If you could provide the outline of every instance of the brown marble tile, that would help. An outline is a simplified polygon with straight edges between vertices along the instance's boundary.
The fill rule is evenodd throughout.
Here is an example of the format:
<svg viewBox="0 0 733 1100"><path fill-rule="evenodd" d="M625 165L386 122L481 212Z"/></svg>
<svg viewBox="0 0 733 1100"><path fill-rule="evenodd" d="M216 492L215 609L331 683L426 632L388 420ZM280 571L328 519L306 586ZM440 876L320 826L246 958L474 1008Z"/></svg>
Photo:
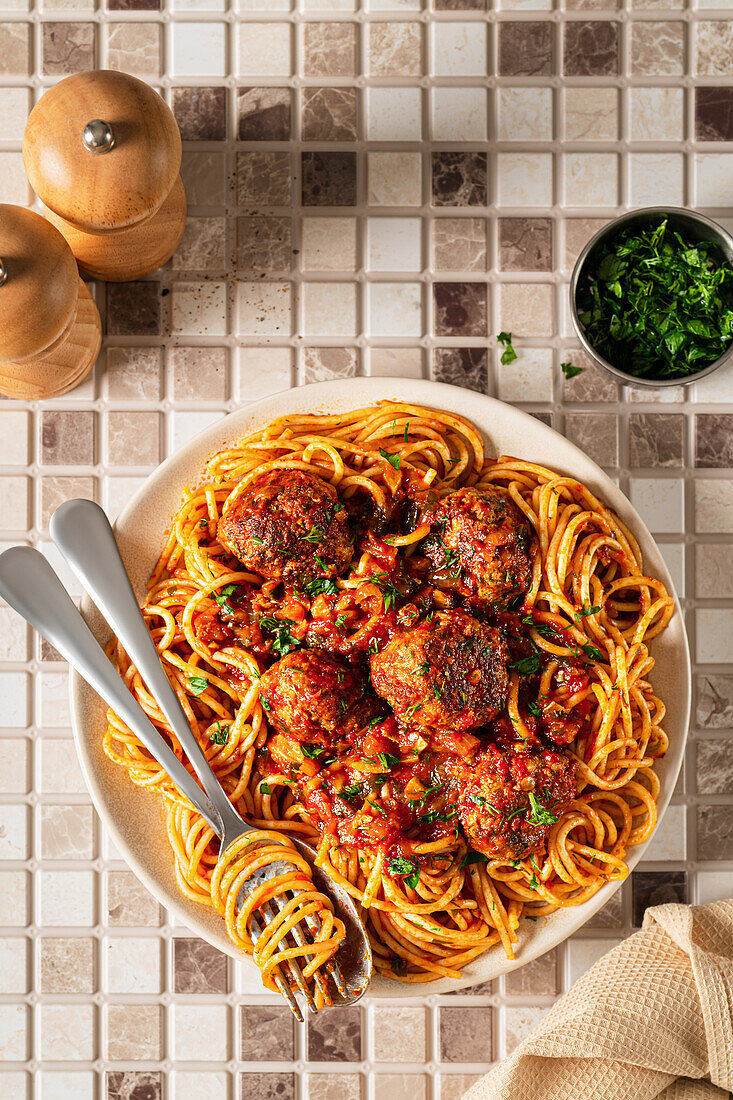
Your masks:
<svg viewBox="0 0 733 1100"><path fill-rule="evenodd" d="M172 109L181 131L181 136L184 141L222 141L226 140L227 122L227 89L223 87L187 87L173 89L172 98Z"/></svg>
<svg viewBox="0 0 733 1100"><path fill-rule="evenodd" d="M152 411L110 410L107 417L107 462L113 466L156 466L160 460L160 444L161 428L160 413Z"/></svg>
<svg viewBox="0 0 733 1100"><path fill-rule="evenodd" d="M658 22L641 22L633 23L631 29L631 74L636 75L681 75L684 71L684 23L669 21Z"/></svg>
<svg viewBox="0 0 733 1100"><path fill-rule="evenodd" d="M291 187L292 175L290 163L290 154L286 152L273 152L245 151L237 154L237 205L242 206L289 206L291 202Z"/></svg>
<svg viewBox="0 0 733 1100"><path fill-rule="evenodd" d="M709 673L696 676L696 707L695 716L697 725L705 729L726 730L733 727L733 675Z"/></svg>
<svg viewBox="0 0 733 1100"><path fill-rule="evenodd" d="M369 25L369 71L371 76L420 76L422 72L422 29L419 23L409 22L374 22Z"/></svg>
<svg viewBox="0 0 733 1100"><path fill-rule="evenodd" d="M303 141L356 141L357 131L357 92L355 88L342 87L336 88L309 87L301 89L301 132Z"/></svg>
<svg viewBox="0 0 733 1100"><path fill-rule="evenodd" d="M635 871L631 876L632 894L633 925L637 928L641 926L646 909L652 906L672 902L686 904L688 900L687 872L667 870L663 872Z"/></svg>
<svg viewBox="0 0 733 1100"><path fill-rule="evenodd" d="M91 477L76 476L41 477L40 484L40 519L42 528L46 529L51 516L56 509L67 500L78 498L96 499L95 479Z"/></svg>
<svg viewBox="0 0 733 1100"><path fill-rule="evenodd" d="M489 1007L469 1006L451 1007L441 1006L439 1010L440 1044L440 1057L443 1062L490 1062L492 1058L492 1035L493 1009Z"/></svg>
<svg viewBox="0 0 733 1100"><path fill-rule="evenodd" d="M96 433L95 414L91 411L76 411L51 409L41 412L41 463L48 465L93 465L96 457L95 437Z"/></svg>
<svg viewBox="0 0 733 1100"><path fill-rule="evenodd" d="M733 25L729 18L698 22L695 26L695 70L699 75L712 76L733 76Z"/></svg>
<svg viewBox="0 0 733 1100"><path fill-rule="evenodd" d="M361 1020L361 1012L358 1006L351 1006L316 1015L309 1015L307 1023L307 1057L310 1062L354 1062L362 1059Z"/></svg>
<svg viewBox="0 0 733 1100"><path fill-rule="evenodd" d="M354 377L357 372L357 349L348 347L306 347L303 352L304 379L306 383L316 382L339 378L345 378Z"/></svg>
<svg viewBox="0 0 733 1100"><path fill-rule="evenodd" d="M223 347L194 347L178 346L168 350L168 362L172 376L174 400L178 402L209 401L224 401L227 397L227 349Z"/></svg>
<svg viewBox="0 0 733 1100"><path fill-rule="evenodd" d="M698 141L733 141L733 87L697 87L695 91L695 136Z"/></svg>
<svg viewBox="0 0 733 1100"><path fill-rule="evenodd" d="M204 205L224 205L227 197L226 163L224 154L216 152L196 152L184 150L182 159L181 174L189 206Z"/></svg>
<svg viewBox="0 0 733 1100"><path fill-rule="evenodd" d="M517 218L499 218L499 266L504 271L551 271L553 267L552 220L548 218Z"/></svg>
<svg viewBox="0 0 733 1100"><path fill-rule="evenodd" d="M329 76L354 76L356 71L356 24L349 22L306 22L303 26L303 71L306 76L318 77Z"/></svg>
<svg viewBox="0 0 733 1100"><path fill-rule="evenodd" d="M609 374L592 362L582 349L564 349L561 354L561 361L567 361L582 369L582 373L569 379L562 376L563 400L572 403L598 402L602 403L615 402L618 398L618 387Z"/></svg>
<svg viewBox="0 0 733 1100"><path fill-rule="evenodd" d="M433 264L437 271L465 272L486 270L486 221L482 218L452 218L443 217L434 219L432 223L433 239Z"/></svg>
<svg viewBox="0 0 733 1100"><path fill-rule="evenodd" d="M696 456L695 463L696 467L725 468L733 466L733 414L696 414Z"/></svg>
<svg viewBox="0 0 733 1100"><path fill-rule="evenodd" d="M603 21L592 21L567 22L564 27L564 44L563 69L566 76L609 76L616 75L618 71L618 28L616 22Z"/></svg>
<svg viewBox="0 0 733 1100"><path fill-rule="evenodd" d="M531 21L525 22L508 21L499 23L499 74L503 76L551 76L553 65L553 38L552 24L547 21Z"/></svg>
<svg viewBox="0 0 733 1100"><path fill-rule="evenodd" d="M601 413L568 413L565 418L565 435L600 465L604 467L615 467L618 463L618 428L616 415Z"/></svg>
<svg viewBox="0 0 733 1100"><path fill-rule="evenodd" d="M161 7L160 0L107 0L107 9L115 11L159 11Z"/></svg>
<svg viewBox="0 0 733 1100"><path fill-rule="evenodd" d="M285 1004L272 1006L256 1005L241 1005L241 1059L247 1061L292 1061L295 1056L294 1039L294 1023L292 1014L288 1006Z"/></svg>
<svg viewBox="0 0 733 1100"><path fill-rule="evenodd" d="M684 465L684 441L685 419L681 414L668 415L652 413L653 414L630 414L629 419L629 464L633 467L680 467Z"/></svg>
<svg viewBox="0 0 733 1100"><path fill-rule="evenodd" d="M242 1073L240 1077L240 1085L239 1100L295 1100L295 1075L281 1072L273 1072L271 1073Z"/></svg>
<svg viewBox="0 0 733 1100"><path fill-rule="evenodd" d="M156 1061L162 1056L162 1007L157 1004L146 1004L115 1003L106 1005L106 1033L107 1039L105 1056L112 1061Z"/></svg>
<svg viewBox="0 0 733 1100"><path fill-rule="evenodd" d="M292 260L292 246L291 219L287 217L254 217L244 216L237 219L237 245L236 264L238 271L249 274L262 276L275 272L290 272Z"/></svg>
<svg viewBox="0 0 733 1100"><path fill-rule="evenodd" d="M487 202L487 155L482 152L447 151L449 152L433 152L432 157L432 200L434 206L485 206Z"/></svg>
<svg viewBox="0 0 733 1100"><path fill-rule="evenodd" d="M527 996L554 995L559 992L557 972L558 968L557 951L554 949L514 971L506 976L506 993L513 996Z"/></svg>
<svg viewBox="0 0 733 1100"><path fill-rule="evenodd" d="M733 858L733 816L730 806L723 805L707 806L697 806L697 859L714 861L721 860L729 860Z"/></svg>
<svg viewBox="0 0 733 1100"><path fill-rule="evenodd" d="M88 937L71 938L42 936L36 941L40 967L40 993L93 993L95 989L95 941Z"/></svg>
<svg viewBox="0 0 733 1100"><path fill-rule="evenodd" d="M156 336L161 334L162 317L160 289L160 284L154 280L122 283L106 283L107 305L106 325L108 335Z"/></svg>
<svg viewBox="0 0 733 1100"><path fill-rule="evenodd" d="M602 929L621 929L624 924L624 911L623 902L628 886L624 884L613 896L587 923L586 927Z"/></svg>
<svg viewBox="0 0 733 1100"><path fill-rule="evenodd" d="M227 959L225 955L204 941L197 938L177 937L172 940L173 952L174 992L184 994L226 994L228 989Z"/></svg>
<svg viewBox="0 0 733 1100"><path fill-rule="evenodd" d="M42 61L41 68L44 75L67 75L95 68L95 24L87 22L44 22L41 27L42 41Z"/></svg>
<svg viewBox="0 0 733 1100"><path fill-rule="evenodd" d="M696 744L696 782L698 794L715 794L728 795L733 789L733 741L729 738L714 740L699 740Z"/></svg>
<svg viewBox="0 0 733 1100"><path fill-rule="evenodd" d="M238 89L238 136L241 141L288 141L291 136L291 94L289 88L271 87L248 87Z"/></svg>
<svg viewBox="0 0 733 1100"><path fill-rule="evenodd" d="M433 376L435 381L443 382L486 394L488 386L488 376L487 353L484 348L435 348L433 352Z"/></svg>
<svg viewBox="0 0 733 1100"><path fill-rule="evenodd" d="M107 1071L105 1075L105 1089L104 1100L161 1100L162 1095L162 1076L159 1072L145 1071L123 1070L125 1071Z"/></svg>
<svg viewBox="0 0 733 1100"><path fill-rule="evenodd" d="M357 163L356 152L326 152L301 152L302 186L302 205L307 206L355 206L357 201Z"/></svg>
<svg viewBox="0 0 733 1100"><path fill-rule="evenodd" d="M487 285L482 283L456 282L437 282L433 284L434 306L434 334L440 336L487 336Z"/></svg>

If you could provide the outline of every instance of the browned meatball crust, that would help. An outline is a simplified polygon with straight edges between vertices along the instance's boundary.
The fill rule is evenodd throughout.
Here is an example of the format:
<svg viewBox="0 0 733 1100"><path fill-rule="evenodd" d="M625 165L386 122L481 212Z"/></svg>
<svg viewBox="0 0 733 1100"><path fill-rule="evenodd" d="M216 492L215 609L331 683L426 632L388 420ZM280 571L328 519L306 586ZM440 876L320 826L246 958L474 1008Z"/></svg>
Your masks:
<svg viewBox="0 0 733 1100"><path fill-rule="evenodd" d="M464 730L476 727L494 718L505 705L508 687L506 642L499 631L461 610L436 613L431 619L393 637L386 647L369 659L374 689L390 703L399 717L420 726Z"/></svg>
<svg viewBox="0 0 733 1100"><path fill-rule="evenodd" d="M369 693L366 680L344 661L322 650L312 649L290 653L268 669L260 679L260 698L268 721L278 732L293 736L296 740L329 747L340 741L347 741L374 716L379 704Z"/></svg>
<svg viewBox="0 0 733 1100"><path fill-rule="evenodd" d="M305 471L286 469L272 471L249 486L219 522L218 537L223 546L247 568L270 580L297 586L317 576L335 577L345 570L351 560L352 549L346 511L333 486L319 477Z"/></svg>
<svg viewBox="0 0 733 1100"><path fill-rule="evenodd" d="M455 805L463 830L473 847L492 857L516 859L544 844L561 812L576 795L575 762L565 753L522 742L507 745L491 744L470 761L456 760L451 766Z"/></svg>
<svg viewBox="0 0 733 1100"><path fill-rule="evenodd" d="M531 583L532 569L529 553L530 529L521 512L502 488L488 486L483 489L463 488L449 494L430 507L425 517L431 524L431 531L422 544L423 551L432 564L431 577L436 586L453 589L470 600L475 600L495 606L503 606L513 597L526 591Z"/></svg>

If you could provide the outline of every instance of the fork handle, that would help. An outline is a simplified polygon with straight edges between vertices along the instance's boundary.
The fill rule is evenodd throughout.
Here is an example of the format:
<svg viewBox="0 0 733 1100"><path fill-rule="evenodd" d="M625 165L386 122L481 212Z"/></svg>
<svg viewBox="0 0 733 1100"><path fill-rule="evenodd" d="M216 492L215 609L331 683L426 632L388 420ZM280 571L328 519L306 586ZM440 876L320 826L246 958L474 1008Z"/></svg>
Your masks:
<svg viewBox="0 0 733 1100"><path fill-rule="evenodd" d="M48 640L132 730L185 796L199 811L211 827L218 832L220 827L217 813L210 800L155 728L102 649L50 565L40 552L28 546L16 546L5 551L0 557L0 595L40 634Z"/></svg>
<svg viewBox="0 0 733 1100"><path fill-rule="evenodd" d="M220 823L217 831L223 836L227 825L233 826L238 836L247 828L233 809L190 726L182 706L169 680L143 617L119 551L114 532L104 511L94 502L84 499L66 501L53 514L49 527L52 538L119 639L161 709L217 812Z"/></svg>

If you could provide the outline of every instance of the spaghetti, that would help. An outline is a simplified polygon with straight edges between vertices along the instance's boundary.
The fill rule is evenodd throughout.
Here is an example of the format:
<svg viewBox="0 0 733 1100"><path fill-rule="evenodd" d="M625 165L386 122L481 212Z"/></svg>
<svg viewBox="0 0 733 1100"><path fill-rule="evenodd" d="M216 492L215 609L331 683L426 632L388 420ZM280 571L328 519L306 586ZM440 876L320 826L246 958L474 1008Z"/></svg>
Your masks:
<svg viewBox="0 0 733 1100"><path fill-rule="evenodd" d="M656 760L665 753L664 706L651 689L649 642L667 626L674 605L661 582L645 575L639 546L627 526L580 482L525 460L486 457L481 436L471 423L450 413L387 401L339 415L297 415L281 418L210 459L202 486L187 491L148 586L143 613L192 728L233 804L266 840L296 834L318 848L317 862L361 904L379 972L413 984L460 976L461 968L497 943L512 959L520 922L587 901L606 882L627 876L626 852L649 837L656 824ZM111 713L104 748L135 782L164 796L179 885L186 896L219 911L235 944L248 953L258 949L246 927L258 903L237 915L235 901L247 873L247 853L218 869L217 839L131 732ZM181 757L174 735L120 645L112 652L132 692ZM337 950L343 931L313 887L313 906L325 916L323 949L310 957L311 975ZM275 932L258 958L271 982L278 936Z"/></svg>

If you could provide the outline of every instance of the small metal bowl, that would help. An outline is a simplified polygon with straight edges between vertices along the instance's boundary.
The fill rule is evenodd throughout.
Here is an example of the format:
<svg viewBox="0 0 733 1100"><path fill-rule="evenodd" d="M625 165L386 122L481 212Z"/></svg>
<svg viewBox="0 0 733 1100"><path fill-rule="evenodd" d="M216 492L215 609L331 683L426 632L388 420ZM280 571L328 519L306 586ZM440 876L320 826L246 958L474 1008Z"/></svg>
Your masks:
<svg viewBox="0 0 733 1100"><path fill-rule="evenodd" d="M733 340L729 345L723 355L697 372L680 378L646 378L627 373L607 361L588 340L579 318L576 299L581 275L591 253L600 242L627 226L647 225L652 218L665 217L673 228L677 229L688 239L694 242L711 241L716 244L727 261L733 268L733 237L720 225L702 214L681 208L659 206L636 209L611 221L594 235L585 246L575 263L570 284L570 311L574 327L584 349L593 362L624 383L655 388L688 385L709 375L733 357Z"/></svg>

